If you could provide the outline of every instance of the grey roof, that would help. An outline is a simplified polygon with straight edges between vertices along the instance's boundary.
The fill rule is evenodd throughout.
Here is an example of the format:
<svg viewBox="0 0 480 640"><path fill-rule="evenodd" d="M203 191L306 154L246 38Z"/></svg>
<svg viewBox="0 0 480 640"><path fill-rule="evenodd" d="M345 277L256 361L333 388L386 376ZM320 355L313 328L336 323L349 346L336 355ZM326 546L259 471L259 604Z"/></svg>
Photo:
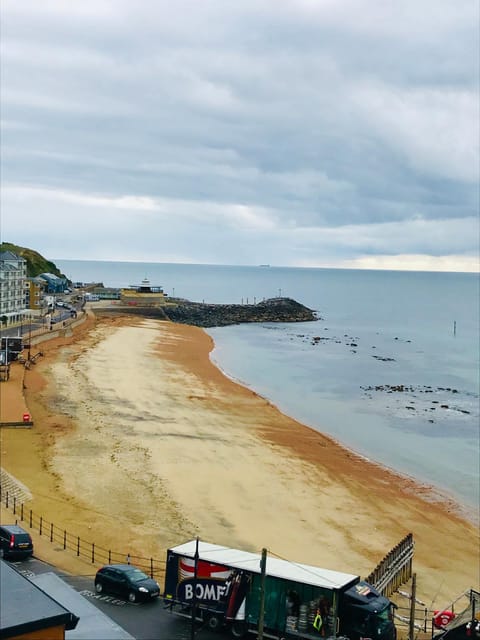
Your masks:
<svg viewBox="0 0 480 640"><path fill-rule="evenodd" d="M22 257L16 254L11 251L4 251L0 252L0 261L8 260L21 261L25 262L26 260Z"/></svg>
<svg viewBox="0 0 480 640"><path fill-rule="evenodd" d="M91 640L96 637L105 640L135 640L132 636L107 616L53 572L48 572L31 577L31 581L80 618L76 628L66 632L66 640Z"/></svg>
<svg viewBox="0 0 480 640"><path fill-rule="evenodd" d="M66 278L62 278L56 275L57 274L47 273L43 273L39 275L41 276L40 277L53 281L64 282Z"/></svg>
<svg viewBox="0 0 480 640"><path fill-rule="evenodd" d="M8 638L23 634L56 626L63 626L67 629L73 629L78 622L78 618L71 612L19 573L12 567L0 559L0 638Z"/></svg>

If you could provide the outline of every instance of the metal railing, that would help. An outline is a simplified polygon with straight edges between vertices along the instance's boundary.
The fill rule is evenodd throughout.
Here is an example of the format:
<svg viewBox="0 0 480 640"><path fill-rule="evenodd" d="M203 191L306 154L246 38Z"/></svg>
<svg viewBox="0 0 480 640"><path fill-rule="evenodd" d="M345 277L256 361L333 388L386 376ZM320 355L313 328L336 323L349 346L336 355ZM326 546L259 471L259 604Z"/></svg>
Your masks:
<svg viewBox="0 0 480 640"><path fill-rule="evenodd" d="M24 503L19 501L16 496L9 491L2 490L2 486L0 483L0 503L5 505L6 509L11 509L16 517L16 523L22 522L33 531L53 544L60 545L63 550L73 552L76 556L93 564L133 564L140 569L162 584L165 576L165 560L161 560L151 557L140 556L132 554L128 551L120 552L105 548L92 541L88 541L48 521L42 516L34 513L32 509L26 509Z"/></svg>

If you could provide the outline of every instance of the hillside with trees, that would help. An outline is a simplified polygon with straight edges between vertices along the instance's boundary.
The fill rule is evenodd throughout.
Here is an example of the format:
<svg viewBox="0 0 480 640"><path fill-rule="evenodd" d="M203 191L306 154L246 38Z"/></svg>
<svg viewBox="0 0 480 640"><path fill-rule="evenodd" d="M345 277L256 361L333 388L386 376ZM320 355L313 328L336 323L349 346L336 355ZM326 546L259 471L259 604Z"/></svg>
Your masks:
<svg viewBox="0 0 480 640"><path fill-rule="evenodd" d="M9 251L25 259L27 263L27 277L34 277L43 273L51 273L59 277L66 278L57 267L54 263L46 259L36 251L7 242L2 242L0 245L0 252Z"/></svg>

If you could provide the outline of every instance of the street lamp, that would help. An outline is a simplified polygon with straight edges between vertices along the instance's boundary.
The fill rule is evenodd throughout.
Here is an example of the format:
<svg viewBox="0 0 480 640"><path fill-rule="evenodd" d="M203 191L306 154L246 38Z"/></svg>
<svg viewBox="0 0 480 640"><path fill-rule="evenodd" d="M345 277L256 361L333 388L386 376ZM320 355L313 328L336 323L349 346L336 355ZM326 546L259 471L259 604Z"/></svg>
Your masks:
<svg viewBox="0 0 480 640"><path fill-rule="evenodd" d="M30 360L31 354L31 350L30 352L31 346L31 336L32 322L32 318L30 314L29 319L29 332L28 351L28 360Z"/></svg>

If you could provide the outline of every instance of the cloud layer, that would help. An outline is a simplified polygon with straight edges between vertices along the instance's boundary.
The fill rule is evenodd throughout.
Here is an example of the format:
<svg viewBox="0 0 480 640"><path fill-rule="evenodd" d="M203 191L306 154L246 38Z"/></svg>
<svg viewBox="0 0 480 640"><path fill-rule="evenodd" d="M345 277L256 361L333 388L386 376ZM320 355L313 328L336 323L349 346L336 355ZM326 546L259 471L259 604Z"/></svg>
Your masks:
<svg viewBox="0 0 480 640"><path fill-rule="evenodd" d="M468 0L375 3L344 0L224 1L99 0L82 2L21 0L2 7L1 62L2 170L1 193L2 239L38 249L49 258L88 258L232 264L260 264L478 270L479 230L479 62L478 4Z"/></svg>

